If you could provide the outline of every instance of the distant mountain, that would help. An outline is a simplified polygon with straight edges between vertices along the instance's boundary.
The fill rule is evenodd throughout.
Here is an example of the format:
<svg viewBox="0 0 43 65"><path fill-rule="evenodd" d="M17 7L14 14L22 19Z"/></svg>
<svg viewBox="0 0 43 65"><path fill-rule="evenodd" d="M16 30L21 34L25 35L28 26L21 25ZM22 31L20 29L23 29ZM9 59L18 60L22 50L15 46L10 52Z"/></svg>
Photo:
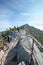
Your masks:
<svg viewBox="0 0 43 65"><path fill-rule="evenodd" d="M28 25L29 24L26 24L22 26L21 25L20 29L25 29L28 35L29 32L33 37L35 37L43 46L43 31L33 27Z"/></svg>

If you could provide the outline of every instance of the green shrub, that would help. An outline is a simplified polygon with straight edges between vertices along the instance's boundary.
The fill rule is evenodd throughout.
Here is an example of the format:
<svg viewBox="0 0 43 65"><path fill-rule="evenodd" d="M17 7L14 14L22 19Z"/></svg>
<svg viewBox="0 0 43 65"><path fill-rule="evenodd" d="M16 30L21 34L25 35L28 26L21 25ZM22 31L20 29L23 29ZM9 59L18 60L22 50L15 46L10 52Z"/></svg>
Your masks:
<svg viewBox="0 0 43 65"><path fill-rule="evenodd" d="M3 44L4 44L4 40L1 39L0 41L0 45Z"/></svg>

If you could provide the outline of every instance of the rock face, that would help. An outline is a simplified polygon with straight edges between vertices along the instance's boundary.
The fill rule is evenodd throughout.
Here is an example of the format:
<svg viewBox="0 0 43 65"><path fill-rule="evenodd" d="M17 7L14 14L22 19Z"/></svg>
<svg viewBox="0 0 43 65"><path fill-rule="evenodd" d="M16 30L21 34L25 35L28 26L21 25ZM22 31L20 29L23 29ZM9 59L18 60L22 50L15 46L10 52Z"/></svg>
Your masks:
<svg viewBox="0 0 43 65"><path fill-rule="evenodd" d="M23 60L22 62L17 65L25 65L25 62Z"/></svg>
<svg viewBox="0 0 43 65"><path fill-rule="evenodd" d="M24 32L25 34L22 34L21 36L18 37L17 35L15 39L13 42L9 44L9 49L5 53L2 59L2 65L13 65L14 64L15 65L15 64L18 65L20 62L24 61L25 62L29 64L29 57L30 57L29 53L27 53L24 47L27 46L26 45L24 46L24 44L23 43L28 44L28 42L26 42L27 38L25 37L26 32ZM24 35L24 37L23 36ZM24 39L23 39L24 38ZM25 38L26 38L26 39ZM28 46L28 45L27 45Z"/></svg>
<svg viewBox="0 0 43 65"><path fill-rule="evenodd" d="M4 53L2 49L0 52L0 65L1 65L1 60Z"/></svg>
<svg viewBox="0 0 43 65"><path fill-rule="evenodd" d="M24 30L20 30L20 35L24 36L26 33L26 31Z"/></svg>
<svg viewBox="0 0 43 65"><path fill-rule="evenodd" d="M2 59L2 65L28 65L31 64L31 65L39 65L37 64L36 60L38 61L39 60L39 56L40 56L40 58L42 59L41 55L39 54L39 56L38 56L37 50L38 52L40 51L38 49L36 45L36 42L33 42L33 40L32 37L29 36L29 35L26 34L26 31L24 30L24 33L23 33L23 30L20 31L20 35L18 36L17 34L16 38L8 45L9 47L9 49L4 54ZM34 53L35 57L33 62L33 58L32 58L33 56L32 55ZM34 46L34 52L33 52L33 48L32 48ZM34 64L34 61L36 62L36 64ZM32 44L35 43L35 46ZM41 62L43 63L41 59ZM37 53L36 55L35 53ZM36 58L36 60L35 59ZM32 62L30 63L30 62ZM21 34L22 33L22 34ZM37 56L36 56L37 55ZM38 59L37 59L38 58ZM31 60L32 60L32 61ZM39 61L40 62L40 61ZM42 65L43 65L43 64Z"/></svg>
<svg viewBox="0 0 43 65"><path fill-rule="evenodd" d="M17 50L16 52L17 45L19 41L19 39L18 39L14 41L10 44L9 43L9 48L5 53L2 59L2 65L8 65L11 60L17 55ZM3 62L3 60L4 60L4 61ZM5 61L6 61L6 62L5 63Z"/></svg>
<svg viewBox="0 0 43 65"><path fill-rule="evenodd" d="M30 37L26 36L26 31L25 30L22 30L20 31L20 35L18 36L17 34L16 38L13 40L13 42L10 43L8 46L10 47L7 50L4 54L2 59L2 65L20 65L21 64L21 65L29 65L29 62L30 62L30 54L31 54L31 44L30 41L29 41L30 40ZM28 39L29 39L29 40Z"/></svg>

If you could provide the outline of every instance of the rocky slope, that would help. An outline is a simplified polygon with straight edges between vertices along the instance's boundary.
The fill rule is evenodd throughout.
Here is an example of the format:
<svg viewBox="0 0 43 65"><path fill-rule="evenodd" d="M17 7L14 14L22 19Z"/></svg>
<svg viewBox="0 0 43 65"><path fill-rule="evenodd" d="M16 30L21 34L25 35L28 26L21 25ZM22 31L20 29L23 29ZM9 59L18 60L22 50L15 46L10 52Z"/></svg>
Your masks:
<svg viewBox="0 0 43 65"><path fill-rule="evenodd" d="M27 33L28 35L29 33L34 37L43 45L43 31L33 27L28 25L29 24L26 24L18 28L21 29L25 29Z"/></svg>

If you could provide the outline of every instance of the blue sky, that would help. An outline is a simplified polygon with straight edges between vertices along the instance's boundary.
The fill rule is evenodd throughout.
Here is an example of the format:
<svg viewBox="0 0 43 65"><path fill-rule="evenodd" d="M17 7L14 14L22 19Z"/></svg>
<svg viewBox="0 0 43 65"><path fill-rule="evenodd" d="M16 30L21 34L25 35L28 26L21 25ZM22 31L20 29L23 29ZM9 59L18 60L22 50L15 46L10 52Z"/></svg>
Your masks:
<svg viewBox="0 0 43 65"><path fill-rule="evenodd" d="M0 0L0 31L2 31L6 29L7 28L15 26L20 26L24 24L30 24L28 25L33 26L42 30L43 30L43 0Z"/></svg>

